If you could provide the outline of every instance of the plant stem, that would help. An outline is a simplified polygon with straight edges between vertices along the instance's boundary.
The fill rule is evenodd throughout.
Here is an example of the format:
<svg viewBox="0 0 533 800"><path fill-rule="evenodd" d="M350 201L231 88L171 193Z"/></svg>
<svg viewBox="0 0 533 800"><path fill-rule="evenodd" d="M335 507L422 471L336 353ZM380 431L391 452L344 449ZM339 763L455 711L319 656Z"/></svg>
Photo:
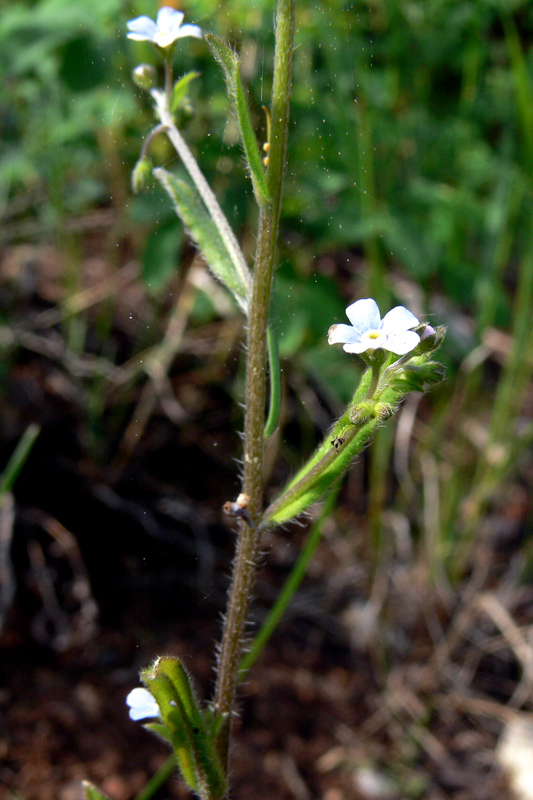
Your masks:
<svg viewBox="0 0 533 800"><path fill-rule="evenodd" d="M368 389L367 394L365 399L369 400L373 398L375 394L378 387L381 370L382 363L378 363L380 362L371 364L371 381Z"/></svg>
<svg viewBox="0 0 533 800"><path fill-rule="evenodd" d="M247 367L243 491L248 497L248 512L252 520L257 520L261 514L263 502L263 454L266 382L266 355L267 329L273 268L280 213L287 143L294 29L294 12L295 0L279 0L276 21L276 40L272 105L271 111L272 123L267 181L271 203L261 208L247 341L248 353ZM231 720L244 634L255 574L260 538L260 533L242 519L228 603L228 608L220 650L214 702L216 713L227 716L227 723L219 741L219 754L223 763L227 761Z"/></svg>

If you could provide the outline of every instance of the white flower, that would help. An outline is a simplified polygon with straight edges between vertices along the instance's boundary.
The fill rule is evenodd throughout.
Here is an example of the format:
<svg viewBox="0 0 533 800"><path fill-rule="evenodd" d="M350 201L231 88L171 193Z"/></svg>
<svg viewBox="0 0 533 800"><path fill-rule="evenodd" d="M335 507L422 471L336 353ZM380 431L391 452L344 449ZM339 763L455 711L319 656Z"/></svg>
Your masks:
<svg viewBox="0 0 533 800"><path fill-rule="evenodd" d="M151 718L160 717L160 712L156 701L152 694L145 688L138 687L130 691L126 699L126 703L129 707L129 715L132 720L136 721Z"/></svg>
<svg viewBox="0 0 533 800"><path fill-rule="evenodd" d="M202 39L202 31L198 26L189 24L182 25L184 14L168 6L164 6L158 10L156 22L144 15L127 22L128 31L127 38L138 41L148 41L162 48L166 48L179 38L191 36Z"/></svg>
<svg viewBox="0 0 533 800"><path fill-rule="evenodd" d="M388 312L382 321L377 303L372 299L361 299L350 305L346 310L346 314L352 325L338 324L331 326L328 332L328 344L344 343L343 350L349 353L361 354L369 350L384 349L398 355L403 355L414 349L420 341L419 335L410 329L420 324L417 318L403 306L398 306Z"/></svg>

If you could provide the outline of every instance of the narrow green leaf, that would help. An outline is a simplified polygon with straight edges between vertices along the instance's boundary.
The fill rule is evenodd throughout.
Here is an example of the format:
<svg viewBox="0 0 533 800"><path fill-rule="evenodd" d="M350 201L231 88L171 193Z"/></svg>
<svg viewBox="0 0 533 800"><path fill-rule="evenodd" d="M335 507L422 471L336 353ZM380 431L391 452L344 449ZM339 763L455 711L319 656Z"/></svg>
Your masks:
<svg viewBox="0 0 533 800"><path fill-rule="evenodd" d="M240 135L251 177L255 196L260 207L266 205L270 200L263 163L255 134L249 114L244 87L241 79L239 57L225 42L212 34L207 34L206 39L215 57L222 67L226 81L227 91L239 124Z"/></svg>
<svg viewBox="0 0 533 800"><path fill-rule="evenodd" d="M156 794L175 772L177 766L175 756L172 754L159 768L135 797L134 800L152 800L152 797Z"/></svg>
<svg viewBox="0 0 533 800"><path fill-rule="evenodd" d="M340 488L340 484L329 493L318 518L311 527L308 533L302 550L293 568L256 636L255 636L249 649L242 658L239 667L239 682L243 681L246 675L257 659L276 628L305 576L310 562L321 539L325 522L335 507Z"/></svg>
<svg viewBox="0 0 533 800"><path fill-rule="evenodd" d="M174 84L170 104L170 110L173 114L177 110L185 98L190 84L193 80L199 77L200 73L192 71L182 77Z"/></svg>
<svg viewBox="0 0 533 800"><path fill-rule="evenodd" d="M157 168L152 171L170 196L174 204L176 212L197 244L213 274L232 292L241 308L246 311L248 304L248 292L227 250L215 224L205 209L201 199L195 190L185 182L162 168Z"/></svg>
<svg viewBox="0 0 533 800"><path fill-rule="evenodd" d="M10 458L0 477L0 502L5 494L11 490L28 457L41 429L38 424L32 423L26 429Z"/></svg>
<svg viewBox="0 0 533 800"><path fill-rule="evenodd" d="M276 429L278 423L281 404L281 371L279 354L278 339L271 323L267 329L267 338L269 365L270 399L268 418L265 425L264 434L265 438L273 434Z"/></svg>
<svg viewBox="0 0 533 800"><path fill-rule="evenodd" d="M82 785L84 800L110 800L108 796L99 791L93 784L88 781L83 781Z"/></svg>

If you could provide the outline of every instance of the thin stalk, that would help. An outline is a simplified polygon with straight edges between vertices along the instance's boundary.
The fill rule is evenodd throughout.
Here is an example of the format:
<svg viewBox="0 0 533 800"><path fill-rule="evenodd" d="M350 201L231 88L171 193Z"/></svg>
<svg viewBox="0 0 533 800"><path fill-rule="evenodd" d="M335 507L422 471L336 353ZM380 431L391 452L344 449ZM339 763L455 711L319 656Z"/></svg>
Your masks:
<svg viewBox="0 0 533 800"><path fill-rule="evenodd" d="M248 512L251 520L257 520L261 514L263 502L263 461L266 383L266 335L270 302L272 276L279 222L287 146L290 89L291 85L295 0L279 0L277 8L273 90L271 111L272 123L267 181L271 202L261 208L247 341L248 351L246 382L246 398L243 493L248 496ZM229 597L227 613L219 655L214 701L216 712L227 717L227 724L219 739L219 754L223 763L227 763L231 718L243 645L244 632L255 574L260 538L259 531L242 519Z"/></svg>

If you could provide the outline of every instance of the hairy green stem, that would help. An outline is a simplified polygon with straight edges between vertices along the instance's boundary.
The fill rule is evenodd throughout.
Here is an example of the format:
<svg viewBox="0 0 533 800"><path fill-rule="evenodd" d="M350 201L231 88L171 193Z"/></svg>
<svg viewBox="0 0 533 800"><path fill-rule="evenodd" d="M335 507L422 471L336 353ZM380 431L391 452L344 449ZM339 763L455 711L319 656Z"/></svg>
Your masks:
<svg viewBox="0 0 533 800"><path fill-rule="evenodd" d="M276 19L276 40L273 91L271 111L272 123L267 181L271 202L261 208L247 341L248 353L246 383L245 441L244 448L243 493L247 496L249 518L253 521L260 517L263 503L263 459L266 380L266 355L267 329L273 268L280 212L287 143L294 29L294 12L295 0L279 0ZM219 655L217 678L214 701L216 712L228 717L225 729L219 740L219 754L224 764L227 760L231 720L244 634L255 574L260 538L259 531L242 519L228 603L228 608Z"/></svg>

